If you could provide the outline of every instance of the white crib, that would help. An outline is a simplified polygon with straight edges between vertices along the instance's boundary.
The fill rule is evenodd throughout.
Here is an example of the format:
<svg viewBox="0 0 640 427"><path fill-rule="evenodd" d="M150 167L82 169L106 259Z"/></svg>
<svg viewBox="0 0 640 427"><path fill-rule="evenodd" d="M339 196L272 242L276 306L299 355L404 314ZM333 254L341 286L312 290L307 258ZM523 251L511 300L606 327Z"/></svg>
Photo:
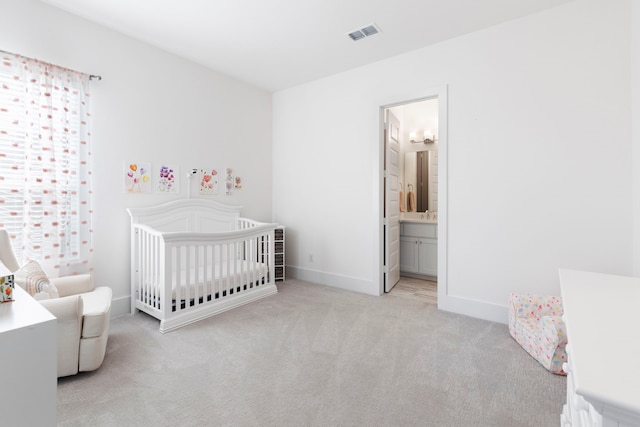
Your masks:
<svg viewBox="0 0 640 427"><path fill-rule="evenodd" d="M184 199L149 207L127 209L131 219L131 311L138 309L160 320L160 332L166 332L276 293L274 266L274 230L278 224L263 223L240 217L240 207L203 199Z"/></svg>

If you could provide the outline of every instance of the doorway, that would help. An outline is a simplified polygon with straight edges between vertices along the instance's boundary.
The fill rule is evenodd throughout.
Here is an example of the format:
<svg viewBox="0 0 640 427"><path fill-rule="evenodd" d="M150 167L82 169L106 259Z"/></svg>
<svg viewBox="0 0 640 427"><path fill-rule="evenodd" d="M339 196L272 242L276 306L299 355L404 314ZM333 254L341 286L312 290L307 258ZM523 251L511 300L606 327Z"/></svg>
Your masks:
<svg viewBox="0 0 640 427"><path fill-rule="evenodd" d="M401 285L395 292L415 292L431 302L443 302L447 292L447 163L447 107L446 86L429 92L426 96L381 106L381 118L383 122L382 153L382 220L382 268L381 293L392 291L397 282ZM389 180L389 116L395 116L398 120L399 147L398 156L400 162L397 180ZM400 239L398 265L394 265L390 256L396 248L390 226L396 214L399 219ZM399 266L401 277L388 274ZM397 204L398 212L392 211Z"/></svg>

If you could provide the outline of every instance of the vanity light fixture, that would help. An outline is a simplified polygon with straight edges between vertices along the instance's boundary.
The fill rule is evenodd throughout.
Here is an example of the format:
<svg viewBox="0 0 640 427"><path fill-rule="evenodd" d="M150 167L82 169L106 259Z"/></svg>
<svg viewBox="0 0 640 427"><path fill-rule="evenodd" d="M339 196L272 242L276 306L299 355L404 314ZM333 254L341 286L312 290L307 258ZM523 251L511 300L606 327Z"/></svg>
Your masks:
<svg viewBox="0 0 640 427"><path fill-rule="evenodd" d="M409 137L411 143L416 143L431 144L436 142L437 140L435 134L430 130L426 130L423 132L423 136L422 140L417 138L417 133L415 132L410 132Z"/></svg>

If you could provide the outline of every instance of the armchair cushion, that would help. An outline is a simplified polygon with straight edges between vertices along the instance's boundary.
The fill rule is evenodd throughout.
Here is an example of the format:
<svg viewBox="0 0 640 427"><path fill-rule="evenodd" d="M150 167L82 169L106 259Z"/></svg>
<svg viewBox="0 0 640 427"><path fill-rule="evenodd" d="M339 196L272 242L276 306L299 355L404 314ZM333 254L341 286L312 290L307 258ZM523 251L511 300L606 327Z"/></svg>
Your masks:
<svg viewBox="0 0 640 427"><path fill-rule="evenodd" d="M101 336L108 330L112 292L111 288L107 287L97 287L91 292L80 294L84 307L83 313L84 317L84 322L82 330L82 338L89 338Z"/></svg>
<svg viewBox="0 0 640 427"><path fill-rule="evenodd" d="M55 298L59 297L58 291L55 285L51 283L47 276L36 261L31 260L14 272L14 279L16 283L37 299Z"/></svg>
<svg viewBox="0 0 640 427"><path fill-rule="evenodd" d="M89 292L93 291L94 287L91 276L90 274L78 274L78 275L58 277L58 278L50 278L51 283L55 285L61 297Z"/></svg>
<svg viewBox="0 0 640 427"><path fill-rule="evenodd" d="M74 375L78 372L79 358L79 350L82 327L83 299L79 296L75 295L60 298L40 301L40 304L44 307L57 318L57 369L58 377Z"/></svg>

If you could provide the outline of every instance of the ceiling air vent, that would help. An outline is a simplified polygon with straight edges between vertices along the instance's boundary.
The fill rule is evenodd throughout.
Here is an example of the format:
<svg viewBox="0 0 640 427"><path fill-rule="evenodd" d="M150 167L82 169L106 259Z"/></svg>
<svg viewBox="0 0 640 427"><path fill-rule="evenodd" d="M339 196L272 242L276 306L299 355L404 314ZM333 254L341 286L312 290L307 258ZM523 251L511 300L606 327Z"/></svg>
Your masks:
<svg viewBox="0 0 640 427"><path fill-rule="evenodd" d="M360 29L355 30L347 34L354 41L356 41L376 34L382 31L377 27L378 26L374 23Z"/></svg>

